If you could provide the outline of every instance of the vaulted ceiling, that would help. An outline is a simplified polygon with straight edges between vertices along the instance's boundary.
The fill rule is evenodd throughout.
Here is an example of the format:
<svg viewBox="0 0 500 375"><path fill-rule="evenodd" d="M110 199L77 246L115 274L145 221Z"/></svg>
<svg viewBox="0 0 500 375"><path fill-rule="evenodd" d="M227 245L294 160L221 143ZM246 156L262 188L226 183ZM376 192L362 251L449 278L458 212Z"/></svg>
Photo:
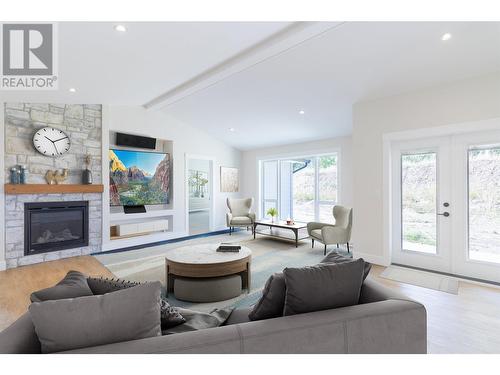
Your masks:
<svg viewBox="0 0 500 375"><path fill-rule="evenodd" d="M357 102L396 94L475 76L500 71L500 23L446 22L387 22L275 23L254 22L250 23L126 23L127 32L114 31L114 23L59 23L59 90L40 92L0 92L0 100L13 101L96 103L119 105L143 105L151 110L163 111L212 135L239 149L246 149L312 140L350 134L352 105ZM447 41L440 40L446 32L453 36ZM67 90L72 87L77 89L73 94Z"/></svg>

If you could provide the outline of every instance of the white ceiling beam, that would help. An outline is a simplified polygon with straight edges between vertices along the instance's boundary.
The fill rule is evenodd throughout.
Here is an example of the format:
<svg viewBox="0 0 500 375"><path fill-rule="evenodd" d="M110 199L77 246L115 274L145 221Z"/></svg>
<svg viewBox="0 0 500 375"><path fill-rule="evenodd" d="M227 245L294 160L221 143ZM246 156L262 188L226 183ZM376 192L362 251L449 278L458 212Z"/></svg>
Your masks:
<svg viewBox="0 0 500 375"><path fill-rule="evenodd" d="M145 109L160 109L168 106L186 97L211 86L233 75L248 69L271 58L281 54L301 44L310 39L320 35L334 28L341 26L344 22L294 22L282 30L255 44L235 55L204 71L185 82L175 87L144 104Z"/></svg>

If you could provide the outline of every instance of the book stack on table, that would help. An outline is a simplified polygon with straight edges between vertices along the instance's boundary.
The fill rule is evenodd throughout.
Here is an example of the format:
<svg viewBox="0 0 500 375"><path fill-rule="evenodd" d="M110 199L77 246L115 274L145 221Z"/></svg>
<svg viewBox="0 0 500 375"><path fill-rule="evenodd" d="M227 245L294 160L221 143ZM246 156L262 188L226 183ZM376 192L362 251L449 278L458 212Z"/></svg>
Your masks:
<svg viewBox="0 0 500 375"><path fill-rule="evenodd" d="M239 251L241 248L241 246L232 244L227 244L221 243L217 249L217 252L239 252Z"/></svg>

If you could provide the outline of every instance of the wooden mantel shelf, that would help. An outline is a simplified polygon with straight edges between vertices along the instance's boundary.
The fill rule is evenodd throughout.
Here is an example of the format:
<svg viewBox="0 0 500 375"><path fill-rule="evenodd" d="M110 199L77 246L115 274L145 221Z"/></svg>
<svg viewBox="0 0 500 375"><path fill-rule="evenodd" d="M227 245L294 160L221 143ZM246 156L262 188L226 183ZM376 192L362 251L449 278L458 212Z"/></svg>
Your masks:
<svg viewBox="0 0 500 375"><path fill-rule="evenodd" d="M56 184L52 185L46 184L5 184L5 194L10 194L14 195L19 194L57 194L80 193L102 193L105 187L101 184L82 185L78 184Z"/></svg>

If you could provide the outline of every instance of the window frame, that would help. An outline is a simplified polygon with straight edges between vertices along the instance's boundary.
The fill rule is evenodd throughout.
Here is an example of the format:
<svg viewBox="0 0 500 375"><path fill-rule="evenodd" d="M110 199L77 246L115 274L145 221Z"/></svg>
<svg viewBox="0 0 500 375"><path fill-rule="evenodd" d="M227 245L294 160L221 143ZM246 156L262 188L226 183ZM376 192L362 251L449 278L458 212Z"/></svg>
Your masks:
<svg viewBox="0 0 500 375"><path fill-rule="evenodd" d="M282 171L281 162L295 158L305 158L313 160L314 168L314 213L315 221L319 221L320 215L320 206L331 205L337 205L341 200L342 193L341 184L342 179L341 156L341 148L334 148L332 149L323 151L319 153L285 154L258 159L259 183L259 217L262 219L266 217L265 210L265 202L275 202L280 218L281 216L281 203L282 199L281 194L281 175ZM319 200L320 195L319 188L320 171L319 164L320 157L335 155L336 154L337 162L337 184L336 201L328 200ZM264 169L264 163L273 161L277 161L277 200L265 199L265 191L264 186L265 182ZM293 202L293 192L290 197ZM293 203L292 206L292 216L293 214Z"/></svg>

